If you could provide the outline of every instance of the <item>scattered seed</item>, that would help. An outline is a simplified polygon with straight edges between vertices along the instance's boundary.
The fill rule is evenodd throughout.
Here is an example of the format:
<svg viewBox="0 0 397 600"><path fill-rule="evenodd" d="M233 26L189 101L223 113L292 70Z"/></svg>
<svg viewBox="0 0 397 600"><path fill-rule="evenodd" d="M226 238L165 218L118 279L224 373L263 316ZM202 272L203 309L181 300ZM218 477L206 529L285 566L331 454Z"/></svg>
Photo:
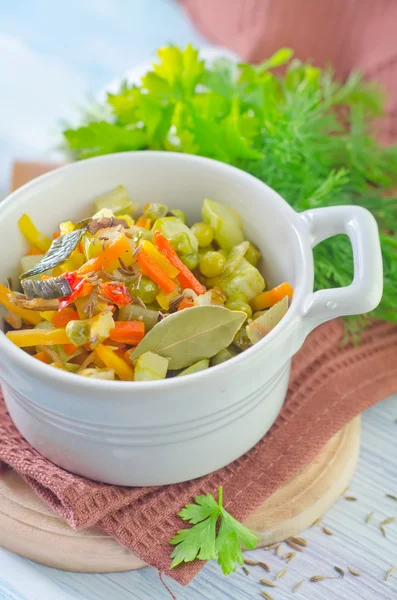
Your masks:
<svg viewBox="0 0 397 600"><path fill-rule="evenodd" d="M379 527L381 532L384 537L387 537L386 531L384 527L381 524Z"/></svg>
<svg viewBox="0 0 397 600"><path fill-rule="evenodd" d="M260 582L263 586L264 585L268 587L272 587L272 588L276 587L276 584L273 582L269 580L265 579L260 579L259 583Z"/></svg>
<svg viewBox="0 0 397 600"><path fill-rule="evenodd" d="M360 576L361 574L361 573L354 569L350 567L348 567L348 570L352 575L356 576Z"/></svg>
<svg viewBox="0 0 397 600"><path fill-rule="evenodd" d="M344 499L348 501L357 501L357 498L353 496L344 496Z"/></svg>
<svg viewBox="0 0 397 600"><path fill-rule="evenodd" d="M397 501L397 495L391 494L386 494L386 498L387 497L396 501Z"/></svg>
<svg viewBox="0 0 397 600"><path fill-rule="evenodd" d="M286 540L286 542L285 543L294 550L299 552L303 552L302 547L301 547L297 544L294 542L290 540Z"/></svg>
<svg viewBox="0 0 397 600"><path fill-rule="evenodd" d="M322 517L318 517L320 518L316 519L311 526L312 527L314 527L320 525L322 521Z"/></svg>
<svg viewBox="0 0 397 600"><path fill-rule="evenodd" d="M299 545L300 546L306 547L308 546L308 542L304 538L300 537L296 537L294 536L290 538L291 541Z"/></svg>
<svg viewBox="0 0 397 600"><path fill-rule="evenodd" d="M332 577L319 575L315 575L311 577L310 577L309 581L312 582L319 582L328 579L332 579Z"/></svg>
<svg viewBox="0 0 397 600"><path fill-rule="evenodd" d="M397 570L397 566L394 566L390 568L385 575L384 580L387 581L390 576Z"/></svg>
<svg viewBox="0 0 397 600"><path fill-rule="evenodd" d="M278 544L277 548L276 549L276 554L277 556L281 556L282 548L282 544Z"/></svg>
<svg viewBox="0 0 397 600"><path fill-rule="evenodd" d="M325 534L331 536L329 535L333 535L333 532L329 529L323 525L322 530Z"/></svg>
<svg viewBox="0 0 397 600"><path fill-rule="evenodd" d="M281 557L284 561L285 559L287 563L291 562L296 557L296 553L294 552L289 552L287 553Z"/></svg>
<svg viewBox="0 0 397 600"><path fill-rule="evenodd" d="M293 589L293 593L295 593L300 588L304 581L304 579L301 580L295 585Z"/></svg>
<svg viewBox="0 0 397 600"><path fill-rule="evenodd" d="M273 597L269 594L262 590L261 589L260 594L267 600L273 600Z"/></svg>
<svg viewBox="0 0 397 600"><path fill-rule="evenodd" d="M372 518L373 514L374 516L374 511L370 512L367 516L366 515L365 522L368 524Z"/></svg>
<svg viewBox="0 0 397 600"><path fill-rule="evenodd" d="M288 564L294 560L296 556L296 553L295 552L291 552L289 557L288 557L286 561Z"/></svg>
<svg viewBox="0 0 397 600"><path fill-rule="evenodd" d="M247 567L243 566L242 568L244 572L248 577L250 573Z"/></svg>
<svg viewBox="0 0 397 600"><path fill-rule="evenodd" d="M390 517L388 518L387 518L382 521L381 521L380 525L386 525L394 522L395 521L395 517Z"/></svg>
<svg viewBox="0 0 397 600"><path fill-rule="evenodd" d="M270 572L270 568L265 562L261 561L256 564L261 567L267 571L269 574Z"/></svg>
<svg viewBox="0 0 397 600"><path fill-rule="evenodd" d="M288 570L289 569L285 568L283 569L277 573L276 577L275 575L275 580L277 580L284 576L287 572Z"/></svg>
<svg viewBox="0 0 397 600"><path fill-rule="evenodd" d="M335 571L343 578L344 577L344 573L343 569L339 568L341 567L335 566L334 567Z"/></svg>
<svg viewBox="0 0 397 600"><path fill-rule="evenodd" d="M253 560L248 559L244 559L244 564L252 566L254 566L258 565L258 562Z"/></svg>

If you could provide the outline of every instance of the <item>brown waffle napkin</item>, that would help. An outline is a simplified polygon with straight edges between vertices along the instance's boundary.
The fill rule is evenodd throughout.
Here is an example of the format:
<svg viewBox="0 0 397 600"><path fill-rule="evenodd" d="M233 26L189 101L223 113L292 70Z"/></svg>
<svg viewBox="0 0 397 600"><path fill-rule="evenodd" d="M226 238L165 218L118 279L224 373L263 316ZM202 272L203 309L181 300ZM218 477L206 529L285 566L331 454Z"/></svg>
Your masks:
<svg viewBox="0 0 397 600"><path fill-rule="evenodd" d="M179 567L169 573L171 547L168 543L182 524L176 513L197 495L216 491L219 485L223 485L226 508L239 520L244 520L271 494L317 454L328 440L345 424L362 411L397 390L397 328L385 323L376 323L366 331L358 348L340 346L343 327L340 321L334 321L320 327L310 335L304 346L294 359L291 381L287 399L280 415L268 434L248 453L230 465L208 476L182 484L153 488L124 488L99 484L71 474L57 467L37 453L18 433L8 415L3 401L0 396L0 460L18 472L47 504L73 527L80 528L97 524L147 563L167 573L182 584L187 584L201 568L201 561Z"/></svg>

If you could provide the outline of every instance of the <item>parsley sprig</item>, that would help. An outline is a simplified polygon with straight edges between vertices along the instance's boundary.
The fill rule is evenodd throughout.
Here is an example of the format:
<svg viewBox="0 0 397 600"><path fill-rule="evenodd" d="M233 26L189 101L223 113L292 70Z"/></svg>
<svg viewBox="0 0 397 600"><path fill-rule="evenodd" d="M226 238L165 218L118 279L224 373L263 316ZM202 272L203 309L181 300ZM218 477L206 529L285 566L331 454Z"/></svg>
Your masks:
<svg viewBox="0 0 397 600"><path fill-rule="evenodd" d="M243 556L241 546L247 549L253 549L259 539L256 535L233 518L223 507L223 498L222 487L218 488L218 503L212 494L203 495L195 498L195 504L189 504L184 507L179 514L182 519L189 522L193 527L186 529L180 530L170 543L175 546L171 556L172 560L171 569L184 562L190 562L196 559L205 560L216 559L226 575L236 570L236 564L243 564Z"/></svg>
<svg viewBox="0 0 397 600"><path fill-rule="evenodd" d="M108 94L105 106L96 107L88 113L82 126L63 131L69 156L76 159L126 150L155 149L196 154L217 159L244 169L276 189L297 211L336 204L357 204L366 207L374 214L380 227L384 268L384 292L382 302L371 316L397 323L397 197L384 193L397 185L397 146L386 148L381 146L374 135L376 120L383 112L384 102L383 92L354 73L341 85L329 69L323 70L292 59L292 51L286 47L281 49L260 65L236 64L224 59L215 61L211 66L205 65L194 48L189 45L183 50L173 46L162 48L158 51L158 62L142 78L141 85L122 84L116 94ZM344 236L337 236L321 243L315 250L315 289L344 286L351 283L353 270L352 254L349 242ZM367 320L361 317L348 320L350 334L359 334ZM287 64L284 75L275 74L271 69Z"/></svg>

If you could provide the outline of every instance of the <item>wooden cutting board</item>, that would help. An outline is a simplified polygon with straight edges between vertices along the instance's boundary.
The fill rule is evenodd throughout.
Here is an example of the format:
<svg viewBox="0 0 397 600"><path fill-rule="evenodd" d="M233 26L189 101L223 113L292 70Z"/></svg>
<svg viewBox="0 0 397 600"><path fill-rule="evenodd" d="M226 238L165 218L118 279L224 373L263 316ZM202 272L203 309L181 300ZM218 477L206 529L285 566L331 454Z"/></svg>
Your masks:
<svg viewBox="0 0 397 600"><path fill-rule="evenodd" d="M142 568L145 564L98 528L76 531L71 528L45 505L15 472L7 470L0 475L0 546L20 555L48 566L66 570L84 572L113 572ZM360 419L358 416L332 438L317 457L266 500L244 524L257 532L261 539L260 545L267 545L298 534L327 512L349 484L357 463L360 443Z"/></svg>
<svg viewBox="0 0 397 600"><path fill-rule="evenodd" d="M6 469L0 476L0 546L28 558L49 566L65 570L85 572L105 572L124 571L144 567L144 563L98 528L76 531L71 528L45 505L16 473ZM268 498L244 524L256 531L261 539L260 546L283 540L304 530L329 509L348 485L356 466L360 447L360 417L346 426L327 443L320 455ZM55 163L40 163L16 162L13 167L11 186L12 190L60 165Z"/></svg>

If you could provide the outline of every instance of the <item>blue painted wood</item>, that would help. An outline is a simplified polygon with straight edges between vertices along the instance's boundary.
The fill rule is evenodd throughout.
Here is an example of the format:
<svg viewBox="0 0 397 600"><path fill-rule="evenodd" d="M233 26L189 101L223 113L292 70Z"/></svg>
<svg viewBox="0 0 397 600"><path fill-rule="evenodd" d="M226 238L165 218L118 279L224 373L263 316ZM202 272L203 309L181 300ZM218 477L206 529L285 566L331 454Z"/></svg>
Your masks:
<svg viewBox="0 0 397 600"><path fill-rule="evenodd" d="M183 588L171 580L166 580L178 600L250 600L259 596L259 579L266 576L271 579L286 565L289 571L278 581L276 589L266 589L275 600L388 600L397 600L397 572L386 583L383 576L390 567L397 564L397 521L385 527L388 535L384 538L379 529L379 522L390 516L397 516L397 502L385 497L386 493L397 493L397 395L366 411L362 421L362 445L358 469L348 492L357 498L357 502L349 502L341 498L324 518L324 524L335 533L331 536L325 535L319 525L304 533L309 545L288 565L272 551L257 550L247 553L247 557L257 560L265 560L272 569L269 576L259 567L249 567L251 573L247 577L239 567L237 573L224 578L215 562L208 564L188 587ZM0 600L166 600L172 598L161 583L156 570L149 568L126 573L94 575L62 572L39 565L0 549ZM305 582L296 594L292 595L293 586L302 578L308 579L312 574L335 575L334 564L346 570L349 565L362 573L359 578L347 573L343 579L334 579L315 583ZM365 524L365 516L372 511L376 512L370 524ZM284 544L284 552L291 550Z"/></svg>

